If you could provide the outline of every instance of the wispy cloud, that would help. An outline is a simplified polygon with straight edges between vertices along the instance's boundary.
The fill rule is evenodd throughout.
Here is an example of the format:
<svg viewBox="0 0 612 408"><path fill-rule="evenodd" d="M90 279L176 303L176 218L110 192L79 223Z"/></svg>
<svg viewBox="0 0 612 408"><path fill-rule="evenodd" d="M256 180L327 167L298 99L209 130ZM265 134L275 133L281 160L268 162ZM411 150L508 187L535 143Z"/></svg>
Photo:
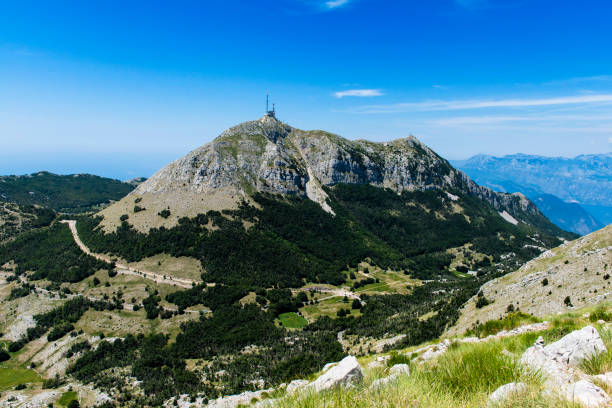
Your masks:
<svg viewBox="0 0 612 408"><path fill-rule="evenodd" d="M348 4L350 0L330 0L325 2L325 6L330 9L341 7Z"/></svg>
<svg viewBox="0 0 612 408"><path fill-rule="evenodd" d="M508 108L537 107L563 105L590 104L612 102L612 94L592 94L588 95L570 96L550 98L512 99L486 100L438 100L418 102L401 103L386 105L375 105L363 106L357 109L358 113L395 113L415 111L440 111L463 110L493 108ZM360 95L363 96L372 96L370 95ZM336 96L340 97L336 92Z"/></svg>
<svg viewBox="0 0 612 408"><path fill-rule="evenodd" d="M540 122L559 123L571 121L572 122L585 122L600 123L604 122L612 124L612 116L608 115L534 115L504 116L493 115L489 116L465 116L436 119L427 122L434 125L447 126L476 125L483 125L504 123L511 122Z"/></svg>
<svg viewBox="0 0 612 408"><path fill-rule="evenodd" d="M334 93L335 97L340 98L352 96L350 97L371 97L385 95L378 89L354 89L352 90L348 90L336 92Z"/></svg>
<svg viewBox="0 0 612 408"><path fill-rule="evenodd" d="M594 82L608 82L612 81L612 75L595 75L593 76L577 77L565 79L548 81L543 83L543 85L552 85L559 86L557 85L578 84Z"/></svg>

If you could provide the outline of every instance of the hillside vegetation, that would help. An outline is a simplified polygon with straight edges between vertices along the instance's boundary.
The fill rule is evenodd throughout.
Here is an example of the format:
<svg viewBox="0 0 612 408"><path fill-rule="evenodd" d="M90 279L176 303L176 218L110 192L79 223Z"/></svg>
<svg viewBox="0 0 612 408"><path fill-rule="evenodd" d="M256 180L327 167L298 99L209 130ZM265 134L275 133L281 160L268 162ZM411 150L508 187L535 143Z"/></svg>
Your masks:
<svg viewBox="0 0 612 408"><path fill-rule="evenodd" d="M511 310L519 310L539 317L562 312L578 307L595 304L612 297L612 287L610 281L612 262L612 225L576 240L564 244L544 253L514 272L486 283L479 291L479 295L474 297L462 307L458 323L449 332L460 333L481 322L498 318ZM486 305L477 307L479 299L486 299Z"/></svg>
<svg viewBox="0 0 612 408"><path fill-rule="evenodd" d="M13 202L22 205L38 205L57 211L74 213L97 209L102 204L107 204L111 201L117 201L134 189L133 185L116 180L87 174L59 175L47 172L39 172L28 175L18 176L0 176L0 201Z"/></svg>

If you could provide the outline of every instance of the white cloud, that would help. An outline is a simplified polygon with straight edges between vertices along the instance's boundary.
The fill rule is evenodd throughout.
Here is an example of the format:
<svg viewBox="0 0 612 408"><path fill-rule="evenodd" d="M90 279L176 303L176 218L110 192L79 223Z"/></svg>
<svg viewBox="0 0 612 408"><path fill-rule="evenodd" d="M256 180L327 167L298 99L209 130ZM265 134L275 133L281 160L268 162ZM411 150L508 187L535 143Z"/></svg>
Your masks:
<svg viewBox="0 0 612 408"><path fill-rule="evenodd" d="M331 9L343 6L349 3L350 0L330 0L325 2L325 6L330 9Z"/></svg>
<svg viewBox="0 0 612 408"><path fill-rule="evenodd" d="M563 105L590 104L612 102L612 94L595 94L589 95L572 96L549 98L517 99L481 100L454 100L442 101L438 100L430 101L403 103L388 105L380 105L364 106L358 109L358 113L396 113L414 111L439 111L462 110L493 108L508 108L537 107Z"/></svg>
<svg viewBox="0 0 612 408"><path fill-rule="evenodd" d="M465 116L436 119L428 122L435 125L446 126L473 125L482 125L503 123L510 122L543 122L562 123L570 121L573 122L612 123L612 116L608 115L543 115L521 116L500 116L494 115L488 116Z"/></svg>
<svg viewBox="0 0 612 408"><path fill-rule="evenodd" d="M369 97L385 95L378 89L354 89L352 90L348 90L336 92L334 94L337 98L341 98L349 96L358 97Z"/></svg>

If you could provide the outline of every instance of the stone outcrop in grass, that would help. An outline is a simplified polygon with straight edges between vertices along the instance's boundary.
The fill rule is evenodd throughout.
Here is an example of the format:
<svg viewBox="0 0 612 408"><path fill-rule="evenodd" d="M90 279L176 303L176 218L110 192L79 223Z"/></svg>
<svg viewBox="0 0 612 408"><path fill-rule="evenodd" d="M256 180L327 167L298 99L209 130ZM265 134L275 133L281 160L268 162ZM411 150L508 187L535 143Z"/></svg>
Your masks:
<svg viewBox="0 0 612 408"><path fill-rule="evenodd" d="M570 401L577 402L588 408L594 408L610 406L612 400L604 390L585 379L574 380L584 375L576 368L583 360L594 355L607 352L606 348L595 328L591 326L575 331L567 335L558 341L546 346L540 337L533 346L526 350L521 359L522 363L533 370L541 373L544 378L544 385L547 391L556 394Z"/></svg>
<svg viewBox="0 0 612 408"><path fill-rule="evenodd" d="M318 392L338 386L350 386L361 381L363 377L362 369L356 358L353 356L347 356L336 365L330 368L313 382L306 387L311 388Z"/></svg>

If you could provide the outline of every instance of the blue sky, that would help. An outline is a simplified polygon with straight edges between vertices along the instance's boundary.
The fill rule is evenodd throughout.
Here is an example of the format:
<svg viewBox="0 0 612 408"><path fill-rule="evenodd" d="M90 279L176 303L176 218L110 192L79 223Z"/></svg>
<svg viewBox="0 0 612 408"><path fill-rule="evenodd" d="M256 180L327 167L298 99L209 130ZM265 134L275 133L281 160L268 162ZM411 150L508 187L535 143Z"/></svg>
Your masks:
<svg viewBox="0 0 612 408"><path fill-rule="evenodd" d="M498 155L517 153L570 156L612 151L612 6L609 1L528 0L260 0L54 2L26 1L0 3L0 174L21 174L44 169L62 173L89 172L123 179L152 173L162 165L209 141L233 124L262 116L266 91L270 92L281 119L298 128L329 130L351 139L388 140L413 134L448 159L461 159L481 152Z"/></svg>

